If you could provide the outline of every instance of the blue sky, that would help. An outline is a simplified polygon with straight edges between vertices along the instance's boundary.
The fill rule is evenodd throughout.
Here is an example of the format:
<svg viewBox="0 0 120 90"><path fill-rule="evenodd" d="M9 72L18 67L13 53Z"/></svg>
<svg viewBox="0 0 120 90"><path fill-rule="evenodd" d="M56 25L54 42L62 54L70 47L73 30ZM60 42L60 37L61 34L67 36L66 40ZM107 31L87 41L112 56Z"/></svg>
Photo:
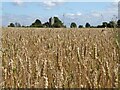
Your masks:
<svg viewBox="0 0 120 90"><path fill-rule="evenodd" d="M69 26L71 22L76 22L78 26L79 25L85 25L86 21L87 22L91 23L91 25L96 25L101 24L102 21L109 21L116 18L114 17L118 15L117 3L107 2L20 2L2 2L2 24L3 26L7 26L9 23L14 22L12 23L18 22L22 24L23 25L29 25L35 21L35 19L40 19L42 22L43 23L47 21L52 16L56 16L60 18L67 26Z"/></svg>

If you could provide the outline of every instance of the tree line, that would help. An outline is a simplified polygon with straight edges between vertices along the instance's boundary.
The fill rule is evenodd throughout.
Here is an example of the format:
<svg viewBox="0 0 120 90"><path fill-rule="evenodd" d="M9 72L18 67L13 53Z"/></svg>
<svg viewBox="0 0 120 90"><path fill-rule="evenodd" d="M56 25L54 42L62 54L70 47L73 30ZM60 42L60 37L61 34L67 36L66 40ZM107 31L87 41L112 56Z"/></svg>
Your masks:
<svg viewBox="0 0 120 90"><path fill-rule="evenodd" d="M21 24L16 22L15 24L13 23L11 23L7 26L10 27L30 27L45 28L66 28L66 24L65 26L64 23L57 17L52 17L48 19L50 20L49 21L42 24L42 22L38 19L36 19L34 23L33 23L29 26L21 26ZM93 26L89 25L91 24L87 22L85 25L86 28L103 28L107 27L108 28L112 28L116 27L120 28L120 20L116 21L118 22L113 21L107 22L103 22L102 25ZM85 26L81 25L76 26L78 25L74 22L73 21L70 25L70 28L85 28L83 27Z"/></svg>

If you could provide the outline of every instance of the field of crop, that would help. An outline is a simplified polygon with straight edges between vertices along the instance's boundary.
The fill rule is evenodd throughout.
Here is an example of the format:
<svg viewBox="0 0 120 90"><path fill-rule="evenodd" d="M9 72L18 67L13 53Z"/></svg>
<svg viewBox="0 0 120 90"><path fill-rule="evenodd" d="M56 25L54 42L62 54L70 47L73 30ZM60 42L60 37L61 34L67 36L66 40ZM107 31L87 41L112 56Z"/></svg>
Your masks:
<svg viewBox="0 0 120 90"><path fill-rule="evenodd" d="M29 28L3 28L2 31L2 66L2 74L3 80L2 85L3 87L18 88L53 88L108 88L118 88L118 66L120 58L118 42L116 40L116 32L112 29L105 29L105 31L102 31L102 29L83 29L49 29L45 28L41 29Z"/></svg>

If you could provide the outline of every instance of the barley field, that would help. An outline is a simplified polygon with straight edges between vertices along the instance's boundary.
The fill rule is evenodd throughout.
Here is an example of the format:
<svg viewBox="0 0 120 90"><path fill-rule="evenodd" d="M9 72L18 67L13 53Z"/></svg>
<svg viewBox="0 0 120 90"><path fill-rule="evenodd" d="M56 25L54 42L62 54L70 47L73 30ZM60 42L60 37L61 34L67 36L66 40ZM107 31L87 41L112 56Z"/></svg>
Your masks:
<svg viewBox="0 0 120 90"><path fill-rule="evenodd" d="M3 88L58 88L118 88L119 81L118 78L118 67L120 58L119 49L119 44L116 37L116 31L113 29L107 29L103 30L103 29L92 28L88 29L84 28L80 29L72 29L64 28L58 29L42 28L44 29L36 28L2 28L2 39L1 37L2 45L2 74L3 80L1 84Z"/></svg>

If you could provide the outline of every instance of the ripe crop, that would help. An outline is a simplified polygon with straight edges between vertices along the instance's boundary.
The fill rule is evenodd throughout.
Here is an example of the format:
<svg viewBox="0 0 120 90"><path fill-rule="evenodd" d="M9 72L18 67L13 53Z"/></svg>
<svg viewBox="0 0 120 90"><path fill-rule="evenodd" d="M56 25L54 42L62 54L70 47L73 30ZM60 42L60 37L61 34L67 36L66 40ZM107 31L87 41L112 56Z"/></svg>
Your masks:
<svg viewBox="0 0 120 90"><path fill-rule="evenodd" d="M117 88L118 86L118 66L120 57L119 52L118 46L116 42L115 31L111 29L106 29L105 33L100 29L83 29L49 29L45 28L41 29L33 28L3 28L2 31L2 51L3 49L2 58L2 74L3 80L2 85L3 87L18 88L33 88L69 88L114 88L112 87Z"/></svg>

